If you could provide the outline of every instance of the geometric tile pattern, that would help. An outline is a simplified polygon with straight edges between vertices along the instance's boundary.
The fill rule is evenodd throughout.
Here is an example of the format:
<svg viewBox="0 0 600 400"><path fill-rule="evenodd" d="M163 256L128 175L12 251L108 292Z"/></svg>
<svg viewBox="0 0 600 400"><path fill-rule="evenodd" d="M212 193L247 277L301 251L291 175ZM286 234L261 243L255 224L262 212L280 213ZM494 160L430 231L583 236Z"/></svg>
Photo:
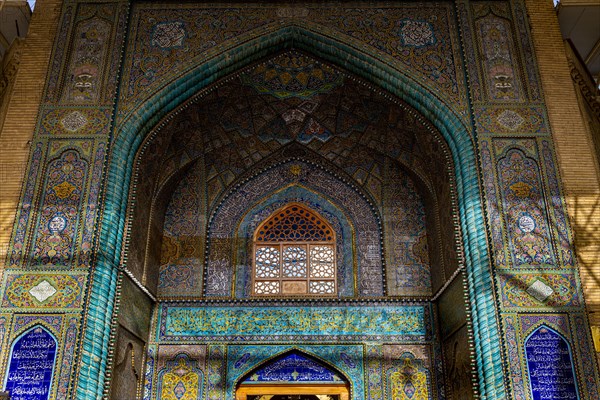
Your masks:
<svg viewBox="0 0 600 400"><path fill-rule="evenodd" d="M61 121L64 128L69 131L74 132L80 129L86 125L88 121L85 115L78 111L73 111L65 116Z"/></svg>
<svg viewBox="0 0 600 400"><path fill-rule="evenodd" d="M178 6L134 5L129 16L129 4L66 4L61 10L59 33L36 130L11 247L11 266L30 269L3 271L0 343L14 343L18 335L40 323L57 337L54 387L50 390L53 397L101 397L112 340L108 325L118 291L119 248L126 238L118 227L123 226L136 143L148 133L138 126L152 125L195 91L285 44L296 43L346 68L353 69L390 92L404 98L441 130L454 149L448 159L455 163L458 188L456 198L462 224L469 296L473 306L473 342L481 387L490 398L507 398L502 381L511 385L514 397L528 398L527 353L529 335L547 328L561 337L560 350L570 348L581 398L598 398L598 377L580 292L570 231L551 142L540 138L549 135L523 1L509 2L479 2L466 11L463 5L385 5L354 5L330 7L312 4L292 9L275 6L246 7L183 4ZM386 398L378 392L387 387L408 398L421 395L424 370L431 371L414 352L401 359L407 373L391 382L375 371L389 368L379 348L365 352L362 344L317 346L310 352L306 344L295 347L338 367L353 384L356 397ZM190 367L184 354L174 362L165 383L174 397L202 393L205 382L207 399L232 397L236 379L231 372L237 362L250 368L291 349L292 344L263 345L244 343L239 346L220 344L209 345L206 379ZM346 143L325 122L308 116L320 99L311 99L282 111L281 120L291 137L310 147L329 147L331 160L339 160ZM478 181L477 156L470 125L462 126L459 118L468 118L467 99L472 95L463 82L472 82L475 101L489 101L474 111L478 132L509 144L496 147L497 141L482 141L482 182ZM370 162L347 173L377 199L382 199L388 180L381 177L381 165ZM222 192L242 171L215 172L214 206ZM488 202L491 237L486 237L480 183ZM82 326L79 311L69 314L68 309L82 307L87 279L91 282ZM111 225L96 238L98 209ZM498 305L491 286L497 266L511 278L497 277ZM118 84L121 98L114 112L120 126L112 132L111 119ZM224 147L216 152L242 163L257 154L248 154L238 159ZM106 144L110 133L114 144L105 176ZM122 39L128 31L132 39L125 50L121 69ZM503 367L496 348L502 342L508 363ZM500 135L536 137L511 143ZM81 360L81 374L71 373L74 359ZM490 238L495 257L490 266L487 251ZM243 359L246 353L262 356L260 360ZM81 274L68 274L71 266L81 267ZM311 84L301 76L287 82ZM80 139L94 135L101 136L101 142ZM460 34L456 26L458 19L467 25ZM371 137L375 148L389 148ZM522 313L531 306L544 313ZM105 187L105 204L96 202ZM350 150L352 157L362 158L361 152ZM147 101L151 94L165 99ZM463 70L466 63L470 76L467 80ZM362 354L370 356L368 364L363 363ZM264 132L275 138L277 129ZM351 120L346 126L362 128ZM83 352L78 337L88 346ZM370 254L368 246L357 253ZM382 237L374 233L375 246ZM570 307L570 315L559 307ZM58 309L67 313L49 314Z"/></svg>
<svg viewBox="0 0 600 400"><path fill-rule="evenodd" d="M512 131L516 130L522 125L525 120L521 115L511 110L504 110L498 117L496 121L504 127Z"/></svg>

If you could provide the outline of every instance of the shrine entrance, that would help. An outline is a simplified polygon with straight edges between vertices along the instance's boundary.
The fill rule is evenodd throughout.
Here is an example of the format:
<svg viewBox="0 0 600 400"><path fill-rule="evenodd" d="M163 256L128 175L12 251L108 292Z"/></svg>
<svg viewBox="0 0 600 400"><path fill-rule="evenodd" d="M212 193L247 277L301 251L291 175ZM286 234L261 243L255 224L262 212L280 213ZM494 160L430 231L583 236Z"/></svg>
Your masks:
<svg viewBox="0 0 600 400"><path fill-rule="evenodd" d="M254 386L240 386L236 394L236 400L349 400L349 389L344 385L269 385L256 385Z"/></svg>
<svg viewBox="0 0 600 400"><path fill-rule="evenodd" d="M396 393L398 398L442 398L446 391L471 393L472 367L464 289L459 210L455 199L452 152L441 132L401 98L389 97L366 81L293 47L235 73L212 92L202 92L151 133L136 155L135 200L130 209L126 269L135 276L141 276L156 295L156 302L147 306L145 327L157 326L142 333L135 354L146 352L148 384L136 386L146 399L195 399L364 398L383 399L387 393ZM127 297L137 289L126 282L119 310L121 321L114 365L127 361L128 326L138 326L139 307ZM126 386L122 374L113 374L112 388Z"/></svg>
<svg viewBox="0 0 600 400"><path fill-rule="evenodd" d="M277 357L257 367L243 378L236 391L236 400L348 400L350 396L349 384L343 375L316 359L297 351L291 351Z"/></svg>
<svg viewBox="0 0 600 400"><path fill-rule="evenodd" d="M336 400L340 397L336 395L273 395L275 396L267 395L257 396L250 396L249 399L252 400L320 400L324 399L329 400Z"/></svg>

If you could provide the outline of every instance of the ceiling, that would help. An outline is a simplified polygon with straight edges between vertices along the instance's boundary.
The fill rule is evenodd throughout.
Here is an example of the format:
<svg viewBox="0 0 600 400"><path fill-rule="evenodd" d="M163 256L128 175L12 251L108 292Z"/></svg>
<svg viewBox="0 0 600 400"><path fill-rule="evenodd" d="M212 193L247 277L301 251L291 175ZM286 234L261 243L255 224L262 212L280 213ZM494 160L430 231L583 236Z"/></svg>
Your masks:
<svg viewBox="0 0 600 400"><path fill-rule="evenodd" d="M597 83L600 83L600 0L589 0L585 1L571 0L561 0L556 9L563 38L568 39L572 42L582 60L585 64Z"/></svg>

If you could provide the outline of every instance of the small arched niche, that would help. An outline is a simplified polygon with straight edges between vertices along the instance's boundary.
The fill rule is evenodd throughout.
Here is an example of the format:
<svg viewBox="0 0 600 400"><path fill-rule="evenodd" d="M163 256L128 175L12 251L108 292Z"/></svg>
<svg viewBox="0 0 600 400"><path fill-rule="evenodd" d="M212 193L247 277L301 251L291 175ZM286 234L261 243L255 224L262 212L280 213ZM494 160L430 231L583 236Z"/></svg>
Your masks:
<svg viewBox="0 0 600 400"><path fill-rule="evenodd" d="M58 344L55 335L42 325L37 325L24 332L15 339L10 350L10 358L8 363L4 385L4 390L10 394L11 398L27 398L32 392L36 399L47 399L52 397L53 393L52 383L56 380L55 367L58 348Z"/></svg>
<svg viewBox="0 0 600 400"><path fill-rule="evenodd" d="M285 353L263 364L246 374L240 381L236 390L236 400L348 400L350 395L349 384L345 377L332 367L300 351L295 350Z"/></svg>

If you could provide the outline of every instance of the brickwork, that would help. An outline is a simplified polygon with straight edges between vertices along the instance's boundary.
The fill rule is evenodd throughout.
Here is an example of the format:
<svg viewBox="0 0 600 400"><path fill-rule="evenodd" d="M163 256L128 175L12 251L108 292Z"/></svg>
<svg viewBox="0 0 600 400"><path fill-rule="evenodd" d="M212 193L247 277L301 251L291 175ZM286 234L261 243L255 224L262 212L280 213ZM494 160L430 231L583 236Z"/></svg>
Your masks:
<svg viewBox="0 0 600 400"><path fill-rule="evenodd" d="M43 372L53 379L44 383L48 398L107 398L117 392L128 398L185 397L221 400L234 397L236 382L265 360L280 356L293 348L337 367L349 381L353 398L383 399L404 397L434 398L535 399L537 390L552 398L599 398L599 380L586 313L600 308L598 281L600 173L590 134L580 113L568 60L551 0L468 1L429 4L360 2L337 5L306 1L285 8L276 2L175 4L125 0L39 1L17 71L0 109L0 257L0 373L0 381L27 387L20 350L38 334L49 346L30 362L52 355ZM335 272L338 297L323 289L312 299L252 298L252 270L257 271L251 236L260 222L292 201L325 217L336 234ZM558 368L528 357L535 353L560 359ZM405 367L420 373L421 380L401 381ZM539 377L560 376L565 385L537 381ZM443 275L419 267L441 263ZM583 309L583 285L589 305Z"/></svg>
<svg viewBox="0 0 600 400"><path fill-rule="evenodd" d="M559 163L565 195L575 235L575 242L580 268L580 272L591 324L600 326L600 211L600 178L596 156L593 151L594 147L581 115L566 56L556 15L551 1L527 0L527 6L532 28L532 34L539 66L540 73Z"/></svg>
<svg viewBox="0 0 600 400"><path fill-rule="evenodd" d="M7 93L2 101L6 101L6 113L3 125L0 132L0 271L4 266L8 245L23 183L23 178L27 163L30 148L29 144L34 131L46 76L61 9L62 0L46 0L37 3L35 11L32 16L28 35L25 42L18 71L15 78L12 93Z"/></svg>

